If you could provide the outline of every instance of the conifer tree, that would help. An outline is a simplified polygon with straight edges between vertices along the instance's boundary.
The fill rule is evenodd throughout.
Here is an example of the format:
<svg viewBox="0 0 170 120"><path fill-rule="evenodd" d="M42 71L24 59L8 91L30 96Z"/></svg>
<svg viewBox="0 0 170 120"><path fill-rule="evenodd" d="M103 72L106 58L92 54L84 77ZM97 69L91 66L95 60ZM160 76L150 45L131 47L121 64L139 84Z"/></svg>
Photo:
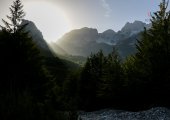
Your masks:
<svg viewBox="0 0 170 120"><path fill-rule="evenodd" d="M15 0L10 8L11 15L6 17L10 20L8 21L3 20L5 26L1 26L2 29L0 33L0 52L1 56L0 63L1 68L0 91L1 98L0 111L1 114L11 117L13 116L14 118L19 119L18 117L25 119L33 119L36 115L34 117L33 112L35 112L35 106L41 103L41 107L42 107L47 97L47 91L49 90L48 85L50 84L49 79L48 73L43 64L43 60L39 53L40 53L38 49L32 39L30 35L24 29L27 24L21 25L22 20L25 15L23 10L23 6L20 0ZM36 106L36 112L38 112L38 108ZM28 113L30 115L28 118Z"/></svg>
<svg viewBox="0 0 170 120"><path fill-rule="evenodd" d="M95 54L90 54L92 55L88 58L86 63L83 69L81 74L81 78L79 82L79 94L81 98L81 103L85 110L86 109L96 109L97 101L97 90L99 86L98 86L103 74L105 58L103 53L104 52L100 51L99 52Z"/></svg>
<svg viewBox="0 0 170 120"><path fill-rule="evenodd" d="M153 95L154 97L159 96L164 96L165 98L164 94L169 90L170 84L170 34L170 11L167 11L168 2L166 0L162 0L162 1L159 6L160 10L154 13L154 14L151 19L152 27L148 30L145 29L142 36L142 40L138 42L137 49L138 51L134 57L134 64L136 69L140 75L137 79L140 79L146 85L144 89L148 91L147 93Z"/></svg>
<svg viewBox="0 0 170 120"><path fill-rule="evenodd" d="M18 31L16 30L19 30L24 27L26 26L24 25L21 26L21 24L22 20L25 15L25 14L22 8L23 8L23 6L20 0L17 0L13 2L13 6L12 4L10 8L9 7L10 11L10 16L7 15L7 17L9 21L10 22L8 22L3 19L2 20L5 25L5 27L1 26L1 28L6 30L7 31L11 33L14 33Z"/></svg>
<svg viewBox="0 0 170 120"><path fill-rule="evenodd" d="M121 65L121 61L117 52L116 49L113 49L113 52L108 55L105 59L105 63L103 65L103 71L99 85L97 92L98 93L97 95L100 100L101 98L101 102L104 103L109 106L113 105L115 101L113 100L117 99L118 95L120 95L120 90L122 89L123 83L123 75L124 77L123 70Z"/></svg>

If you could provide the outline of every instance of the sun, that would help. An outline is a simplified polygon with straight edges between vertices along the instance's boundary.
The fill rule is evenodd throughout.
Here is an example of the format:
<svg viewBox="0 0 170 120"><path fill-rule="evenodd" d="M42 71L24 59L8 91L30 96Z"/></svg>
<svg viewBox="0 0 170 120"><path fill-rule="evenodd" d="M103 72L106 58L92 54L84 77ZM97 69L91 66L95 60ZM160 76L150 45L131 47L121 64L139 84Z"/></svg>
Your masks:
<svg viewBox="0 0 170 120"><path fill-rule="evenodd" d="M47 42L54 42L58 40L63 35L70 30L71 26L68 19L65 14L58 6L51 4L53 3L46 2L42 2L43 1L39 2L26 2L24 5L24 10L26 13L25 19L27 19L33 21L38 28L42 33L44 37Z"/></svg>

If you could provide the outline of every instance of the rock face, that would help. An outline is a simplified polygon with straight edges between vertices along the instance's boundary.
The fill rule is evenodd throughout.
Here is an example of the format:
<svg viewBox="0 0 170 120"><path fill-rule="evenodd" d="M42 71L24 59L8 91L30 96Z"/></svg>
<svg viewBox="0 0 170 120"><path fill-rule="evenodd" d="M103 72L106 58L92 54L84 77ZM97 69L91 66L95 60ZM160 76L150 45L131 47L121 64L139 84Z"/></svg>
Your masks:
<svg viewBox="0 0 170 120"><path fill-rule="evenodd" d="M170 110L166 108L160 107L156 107L158 108L153 108L149 110L146 111L136 112L121 111L115 110L104 110L93 112L81 112L80 111L78 120L170 120Z"/></svg>
<svg viewBox="0 0 170 120"><path fill-rule="evenodd" d="M105 54L112 52L113 45L115 47L116 47L121 57L125 57L136 52L136 48L135 45L137 40L135 39L140 39L140 32L144 30L144 27L148 28L147 29L151 27L151 25L149 24L144 23L140 21L135 21L132 23L127 22L123 28L120 31L116 32L110 29L105 31L102 33L98 33L97 29L89 28L86 27L81 29L77 29L70 32L66 34L60 39L58 41L56 44L61 48L67 53L73 55L88 56L92 53L95 53L101 49L103 50ZM57 50L56 53L58 52Z"/></svg>
<svg viewBox="0 0 170 120"><path fill-rule="evenodd" d="M28 23L28 24L25 29L25 30L29 32L30 36L34 39L33 40L39 49L41 54L41 55L49 57L52 57L53 55L51 51L48 46L48 45L44 39L42 33L41 32L32 21L24 20L22 20L22 24L24 24Z"/></svg>

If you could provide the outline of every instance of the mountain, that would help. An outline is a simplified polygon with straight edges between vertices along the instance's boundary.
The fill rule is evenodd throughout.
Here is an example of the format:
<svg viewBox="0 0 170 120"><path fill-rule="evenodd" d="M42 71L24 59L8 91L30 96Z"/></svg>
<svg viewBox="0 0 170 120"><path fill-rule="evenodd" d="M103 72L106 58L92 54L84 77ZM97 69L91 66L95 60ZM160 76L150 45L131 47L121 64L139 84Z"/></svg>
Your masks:
<svg viewBox="0 0 170 120"><path fill-rule="evenodd" d="M140 40L141 38L141 32L136 34L135 34L127 38L121 40L114 46L116 47L118 51L120 56L123 58L128 57L126 56L131 55L135 53L136 52L136 48L137 40Z"/></svg>
<svg viewBox="0 0 170 120"><path fill-rule="evenodd" d="M140 21L135 21L132 23L127 22L122 28L120 31L118 31L114 36L113 34L113 39L111 43L114 44L118 44L126 39L131 38L131 37L136 35L143 31L145 26L147 30L149 28L151 27L151 24L147 24Z"/></svg>
<svg viewBox="0 0 170 120"><path fill-rule="evenodd" d="M99 34L97 30L97 29L90 28L84 27L86 28L78 29L74 30L66 34L60 39L58 40L56 44L57 44L69 54L71 55L82 56L89 56L92 52L95 53L99 51L101 49L103 49L104 54L108 54L111 50L112 52L112 46L105 43L97 43L97 39L99 38Z"/></svg>
<svg viewBox="0 0 170 120"><path fill-rule="evenodd" d="M54 71L55 77L57 72L58 73L57 78L60 78L64 71L72 69L76 69L80 67L79 65L84 64L86 59L78 56L69 56L67 52L65 51L60 47L56 44L50 44L50 48L48 45L46 41L45 41L41 32L32 21L24 20L23 20L21 24L28 24L25 29L25 31L28 31L30 36L34 39L33 40L39 49L42 56L43 55L45 58L45 62L47 66L50 71ZM55 52L53 51L57 51L57 55L53 53ZM63 55L65 56L60 56ZM81 63L82 62L84 63ZM64 76L63 77L64 79Z"/></svg>
<svg viewBox="0 0 170 120"><path fill-rule="evenodd" d="M121 30L116 33L118 34L116 34L112 43L116 42L116 48L118 49L120 56L125 57L129 55L134 54L136 52L136 48L137 40L140 40L141 38L141 33L144 29L144 26L147 30L148 29L151 27L151 24L147 24L140 21L135 21L132 23L127 22Z"/></svg>
<svg viewBox="0 0 170 120"><path fill-rule="evenodd" d="M99 33L99 37L97 41L99 43L105 43L111 45L112 45L115 43L113 42L114 38L115 34L116 36L116 32L110 29L103 32L104 33Z"/></svg>
<svg viewBox="0 0 170 120"><path fill-rule="evenodd" d="M33 39L33 40L36 44L40 51L41 55L49 57L52 57L53 55L53 54L50 49L48 45L44 39L42 34L41 32L32 21L30 21L23 19L21 24L29 24L25 27L25 31L28 31L30 35Z"/></svg>
<svg viewBox="0 0 170 120"><path fill-rule="evenodd" d="M127 22L123 28L122 27L121 32L126 33L135 33L136 31L136 33L144 30L144 27L148 28L149 26L149 24L144 23L140 21L135 21L132 23Z"/></svg>
<svg viewBox="0 0 170 120"><path fill-rule="evenodd" d="M80 66L74 62L69 61L69 58L68 60L61 58L57 57L59 56L54 56L54 52L53 54L48 46L48 45L44 39L42 34L41 32L32 21L24 20L23 19L22 24L24 24L28 23L28 24L25 29L25 31L28 31L30 35L33 39L33 40L36 44L40 51L41 55L45 56L44 57L44 63L46 67L50 73L54 78L57 78L58 85L60 85L64 82L63 81L69 73L70 71L78 69ZM62 48L59 48L58 45L56 45L54 44L55 47L58 52L60 50L61 53L65 53L65 51L62 51Z"/></svg>
<svg viewBox="0 0 170 120"><path fill-rule="evenodd" d="M137 38L139 41L141 34L141 33L144 29L145 26L147 30L148 29L151 27L151 24L147 24L140 21L135 21L132 23L127 22L124 26L120 31L116 32L115 31L110 29L105 31L102 33L98 33L97 29L84 27L84 28L73 30L67 33L54 44L56 44L61 48L68 54L73 55L83 56L87 57L88 56L92 53L95 53L101 49L103 50L104 54L107 54L111 52L113 47L117 48L118 51L121 57L124 58L127 56L136 52L136 48L135 44L137 43ZM57 51L56 49L56 51L54 50L56 53Z"/></svg>
<svg viewBox="0 0 170 120"><path fill-rule="evenodd" d="M95 42L96 40L97 38L98 40L98 33L97 29L89 28L85 27L81 29L72 30L71 32L67 33L60 39L59 39L57 43L63 46L68 43L73 44L73 45L76 44L81 47L86 44L90 42ZM73 39L75 40L72 40Z"/></svg>

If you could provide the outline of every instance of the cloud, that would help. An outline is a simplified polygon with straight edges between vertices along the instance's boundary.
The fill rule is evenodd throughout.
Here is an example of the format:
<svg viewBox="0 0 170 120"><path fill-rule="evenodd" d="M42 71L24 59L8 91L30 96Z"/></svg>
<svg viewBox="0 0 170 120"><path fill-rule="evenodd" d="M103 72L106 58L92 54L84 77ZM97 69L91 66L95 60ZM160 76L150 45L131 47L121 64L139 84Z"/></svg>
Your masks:
<svg viewBox="0 0 170 120"><path fill-rule="evenodd" d="M107 2L107 0L101 0L102 5L105 10L106 10L105 15L105 17L110 17L110 14L112 10L110 7L110 6Z"/></svg>

